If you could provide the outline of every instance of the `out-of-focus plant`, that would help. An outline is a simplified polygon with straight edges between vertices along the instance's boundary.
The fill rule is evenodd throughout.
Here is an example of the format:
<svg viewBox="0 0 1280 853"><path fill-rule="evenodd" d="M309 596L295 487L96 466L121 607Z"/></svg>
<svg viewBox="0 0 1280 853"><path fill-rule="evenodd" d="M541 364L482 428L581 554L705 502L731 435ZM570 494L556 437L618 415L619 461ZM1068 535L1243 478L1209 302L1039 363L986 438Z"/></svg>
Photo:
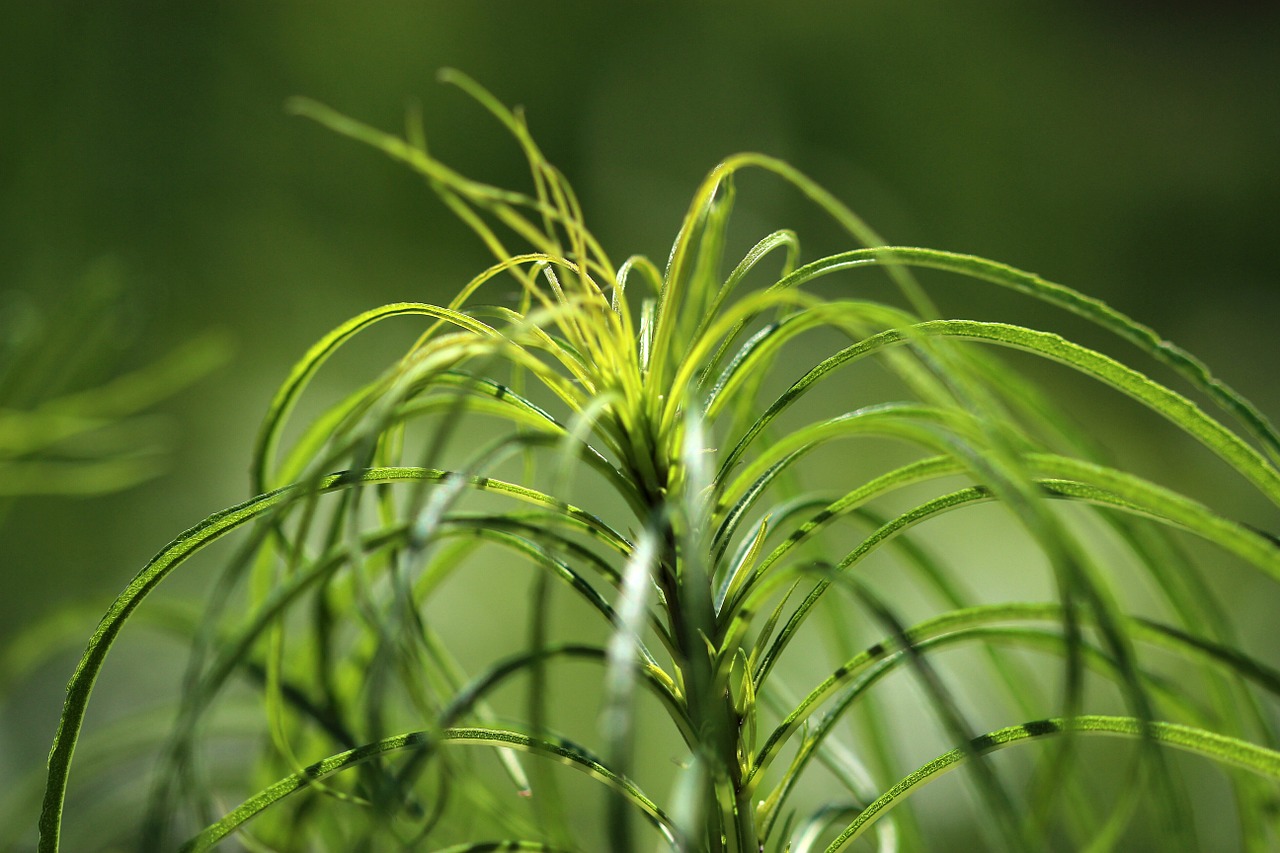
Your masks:
<svg viewBox="0 0 1280 853"><path fill-rule="evenodd" d="M1236 804L1233 825L1244 850L1272 848L1279 762L1273 719L1280 674L1246 653L1214 592L1215 561L1232 560L1280 581L1280 548L1271 536L1105 460L1090 441L1091 409L1076 428L1055 407L1055 388L1007 368L991 351L1014 350L1063 365L1159 416L1205 447L1272 504L1280 505L1280 437L1266 418L1186 352L1100 301L981 257L885 245L853 212L789 165L760 154L735 155L716 167L697 190L664 269L639 256L616 264L587 230L575 193L535 146L524 121L463 76L449 74L514 134L531 166L533 192L511 192L465 178L433 157L416 120L400 139L303 100L295 110L408 164L497 258L447 305L401 302L360 314L322 338L293 369L268 410L252 461L252 498L188 529L145 566L107 611L73 676L49 764L39 850L52 853L87 802L66 799L74 750L106 655L152 591L198 550L237 529L245 536L205 605L175 723L162 750L146 814L107 839L141 849L203 851L233 837L248 850L673 850L956 849L916 820L912 805L942 773L963 765L986 842L997 849L1120 849L1144 832L1168 849L1197 849L1192 800L1170 750L1203 755L1225 768ZM1047 302L1095 323L1169 369L1225 419L1122 362L1056 335L1009 323L939 318L913 270L924 267ZM806 261L794 232L777 230L728 263L735 176L750 169L783 179L829 215L858 247ZM327 359L357 335L406 315L423 321L422 335L400 360L300 427L287 428L297 403ZM490 607L492 566L529 575L523 641L469 672L469 645L506 633L493 621L446 637L440 614L459 594ZM1005 510L972 535L1034 544L1038 566L1017 557L979 580L926 533L937 518L988 504ZM661 727L676 764L669 779L651 778L636 753L640 727ZM1156 618L1134 616L1120 583L1127 572L1145 577L1159 606ZM920 713L886 712L886 687L899 672L919 688ZM1057 595L1027 601L1005 595L1007 578L1040 570ZM924 764L899 756L901 742L941 740L952 747ZM568 779L559 764L600 785L598 802L558 793ZM599 672L587 689L558 687L573 661ZM1108 764L1090 746L1100 734L1133 744ZM875 275L888 277L897 304L860 295ZM857 365L879 363L893 379L862 383ZM1102 776L1124 777L1113 796L1095 797ZM1028 768L992 755L1004 748L1035 760ZM978 649L972 664L952 669L953 651ZM561 732L583 710L599 724ZM826 650L828 675L805 684ZM933 615L907 622L918 598ZM230 713L260 707L259 723ZM829 348L810 357L800 339Z"/></svg>
<svg viewBox="0 0 1280 853"><path fill-rule="evenodd" d="M164 435L150 409L226 360L229 343L223 334L205 334L182 345L159 360L131 372L121 373L115 364L127 350L120 342L129 337L117 265L103 260L87 276L64 305L42 305L28 295L17 291L0 294L0 499L5 507L20 495L93 495L121 490L155 476L163 465Z"/></svg>
<svg viewBox="0 0 1280 853"><path fill-rule="evenodd" d="M105 259L92 266L61 301L42 299L18 290L0 291L0 542L4 541L8 515L21 499L102 497L140 484L164 471L172 430L167 418L155 412L157 405L226 362L231 352L230 338L223 332L203 333L139 368L121 369L138 342L122 272L115 260ZM52 657L79 644L76 635L97 616L72 583L60 579L58 566L23 564L5 547L0 547L0 573L9 589L66 590L65 600L42 600L19 631L5 630L0 656L0 700L20 706L26 695L22 688ZM0 850L21 834L15 816L39 789L17 775L16 768L0 762L7 779L0 787Z"/></svg>

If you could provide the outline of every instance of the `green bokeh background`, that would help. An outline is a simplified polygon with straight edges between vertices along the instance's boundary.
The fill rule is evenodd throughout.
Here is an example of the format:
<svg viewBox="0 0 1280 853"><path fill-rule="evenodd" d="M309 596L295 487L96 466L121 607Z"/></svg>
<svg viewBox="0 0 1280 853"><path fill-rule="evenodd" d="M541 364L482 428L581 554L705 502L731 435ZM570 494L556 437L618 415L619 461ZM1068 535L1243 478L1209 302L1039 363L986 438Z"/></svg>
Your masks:
<svg viewBox="0 0 1280 853"><path fill-rule="evenodd" d="M0 286L53 307L104 257L123 270L132 334L127 362L142 364L208 328L228 329L238 342L235 362L163 407L174 424L170 473L124 494L85 500L29 499L0 526L0 642L60 601L106 602L166 540L207 513L247 497L247 458L258 419L294 359L321 333L364 307L400 299L442 301L489 261L482 248L402 166L283 111L286 97L306 94L378 127L398 129L411 102L421 105L434 154L467 174L503 185L525 186L520 152L488 115L433 77L440 66L457 66L527 112L535 137L577 187L592 228L616 259L638 251L661 261L697 181L727 153L756 149L785 158L848 202L891 242L977 253L1034 271L1106 300L1196 353L1273 417L1280 409L1275 321L1280 318L1280 280L1272 257L1280 221L1280 5L1262 2L1056 2L860 0L828 3L440 2L5 3L0 41ZM1209 463L1124 412L1092 411L1139 469L1223 503L1240 517L1274 529L1276 521ZM842 246L798 195L761 178L742 182L740 221L745 240L782 226L797 229L809 254ZM19 765L42 758L52 734L64 671L0 716L0 746ZM947 315L1016 319L1077 334L1070 319L975 286L945 282L934 290ZM403 340L334 364L334 384L372 375ZM1274 600L1241 598L1258 643L1273 647Z"/></svg>

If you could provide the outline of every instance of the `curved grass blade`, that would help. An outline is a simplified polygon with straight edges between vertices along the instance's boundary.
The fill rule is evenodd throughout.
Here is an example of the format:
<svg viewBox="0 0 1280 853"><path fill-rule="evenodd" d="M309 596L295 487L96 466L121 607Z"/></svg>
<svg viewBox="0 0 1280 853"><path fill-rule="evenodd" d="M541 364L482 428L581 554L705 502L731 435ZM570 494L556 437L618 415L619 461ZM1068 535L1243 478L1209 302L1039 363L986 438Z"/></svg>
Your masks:
<svg viewBox="0 0 1280 853"><path fill-rule="evenodd" d="M856 249L826 257L799 267L775 285L780 288L795 287L839 270L875 265L927 267L943 270L1002 286L1068 310L1105 328L1133 344L1155 359L1169 366L1239 420L1263 444L1274 461L1280 462L1280 433L1257 407L1214 376L1202 361L1147 327L1101 301L1064 286L1001 263L975 256L918 247L887 246L868 249Z"/></svg>
<svg viewBox="0 0 1280 853"><path fill-rule="evenodd" d="M761 748L750 783L754 786L782 746L805 724L807 717L845 685L851 685L815 729L808 732L786 777L762 806L766 837L805 764L814 756L838 719L878 681L900 664L904 644L878 643L852 658L815 689L787 715ZM1062 606L1048 603L1014 603L982 606L953 611L921 623L905 632L908 640L920 648L937 648L960 642L1009 643L1030 649L1041 648L1060 655L1064 639L1060 634L1030 628L1010 627L1003 623L1062 621ZM1218 666L1260 686L1274 696L1280 697L1280 672L1235 650L1148 619L1130 618L1124 626L1136 641L1162 647L1189 660L1199 659ZM1217 717L1189 703L1181 689L1143 673L1144 679L1169 708L1177 709L1192 721L1214 724ZM1120 682L1124 676L1116 662L1087 645L1084 663Z"/></svg>
<svg viewBox="0 0 1280 853"><path fill-rule="evenodd" d="M1109 735L1148 740L1212 759L1221 764L1239 768L1280 781L1280 752L1194 727L1159 721L1144 722L1130 717L1084 715L1068 720L1058 718L1035 721L997 730L973 739L969 748L984 753L1016 744L1069 732L1078 735ZM864 810L827 848L827 853L834 853L859 835L883 814L923 786L966 760L966 750L955 749L938 757L904 778Z"/></svg>
<svg viewBox="0 0 1280 853"><path fill-rule="evenodd" d="M1046 454L1030 454L1028 460L1039 474L1047 476L1039 482L1049 495L1084 501L1140 515L1188 530L1247 561L1273 578L1280 579L1280 547L1267 535L1216 513L1209 508L1176 492L1127 473L1105 466L1080 460Z"/></svg>
<svg viewBox="0 0 1280 853"><path fill-rule="evenodd" d="M930 321L912 326L911 333L980 340L1026 350L1070 366L1110 386L1152 409L1198 440L1258 486L1273 502L1280 503L1280 472L1254 449L1205 413L1191 401L1110 358L1052 334L1006 324L969 321ZM721 478L733 467L749 445L773 419L833 370L887 346L901 345L912 340L905 331L893 329L873 335L827 358L797 381L766 410L726 457L721 467Z"/></svg>
<svg viewBox="0 0 1280 853"><path fill-rule="evenodd" d="M827 525L864 505L897 489L938 478L962 473L963 467L959 460L946 456L934 456L899 467L852 490L840 498L826 505L818 512L802 523L793 527L785 540L777 545L739 585L738 594L729 599L731 603L725 612L731 615L756 582L784 557ZM776 466L764 474L733 508L717 532L718 539L726 540L731 536L746 507L777 473Z"/></svg>
<svg viewBox="0 0 1280 853"><path fill-rule="evenodd" d="M210 516L175 539L144 567L113 603L98 626L68 685L68 694L50 755L48 784L40 821L41 840L38 853L52 853L58 849L62 809L71 760L93 685L115 638L138 605L170 572L198 550L248 521L262 517L309 493L297 486L288 486L250 500ZM631 546L594 516L579 509L525 487L481 477L469 481L470 486L553 508L592 527L605 541L626 552ZM382 468L331 475L320 480L315 493L338 490L359 484L442 481L451 476L448 472L417 468Z"/></svg>
<svg viewBox="0 0 1280 853"><path fill-rule="evenodd" d="M1034 353L1069 366L1102 382L1143 404L1164 417L1198 440L1247 478L1275 503L1280 504L1280 470L1245 442L1208 415L1193 402L1115 360L1054 334L1003 323L946 320L923 323L914 328L921 333L989 342Z"/></svg>
<svg viewBox="0 0 1280 853"><path fill-rule="evenodd" d="M1274 577L1280 577L1280 551L1265 537L1243 526L1217 516L1202 506L1134 477L1084 462L1041 454L1032 457L1040 469L1081 474L1103 482L1104 488L1063 480L1042 480L1041 485L1047 496L1084 500L1170 522L1190 530L1248 560ZM953 492L925 503L899 516L877 529L835 567L835 571L843 572L879 545L909 528L939 514L973 503L991 500L994 495L984 487L975 486ZM811 609L828 587L827 582L820 582L793 614L757 667L757 684L761 682ZM790 573L775 572L756 586L744 600L742 607L749 612L754 610L753 602L789 580Z"/></svg>
<svg viewBox="0 0 1280 853"><path fill-rule="evenodd" d="M954 695L928 660L924 651L907 636L905 627L890 607L856 578L846 575L832 576L828 568L824 572L832 582L842 581L880 624L889 631L928 697L948 736L968 746L973 738L972 730ZM976 748L961 746L974 771L973 776L980 795L984 799L995 824L995 834L1011 852L1025 849L1033 839L1027 837L1020 824L1012 797L993 769Z"/></svg>
<svg viewBox="0 0 1280 853"><path fill-rule="evenodd" d="M851 659L848 665L812 693L775 730L761 751L759 770L751 782L753 786L761 782L761 775L787 741L805 725L805 720L817 707L813 704L833 695L837 686L848 685L835 704L814 727L806 729L790 768L762 805L764 835L770 835L785 803L813 758L820 758L836 724L857 704L871 699L870 689L900 666L904 657L903 647L879 643ZM960 643L979 642L990 648L1002 644L1024 649L1047 651L1060 658L1067 642L1061 634L1038 629L1002 626L1004 605L993 605L989 614L983 613L986 607L942 615L908 631L919 650L934 650ZM1119 685L1124 682L1125 674L1114 660L1091 645L1082 645L1081 650L1084 665L1108 676ZM1195 721L1205 716L1186 701L1176 686L1148 678L1148 686L1172 707L1184 711ZM1012 605L1012 611L1023 610L1030 620L1039 607L1052 609L1054 620L1061 621L1062 608L1057 605ZM945 627L953 619L958 621L950 627ZM972 624L959 624L970 619Z"/></svg>
<svg viewBox="0 0 1280 853"><path fill-rule="evenodd" d="M562 763L611 787L648 818L671 843L675 843L674 829L664 812L630 780L616 774L580 747L563 740L535 739L516 731L474 728L447 728L435 736L426 731L417 731L383 738L355 749L338 753L308 766L303 773L291 774L259 792L184 844L179 853L201 853L211 848L240 826L286 796L306 788L318 780L388 753L433 747L437 745L488 747L519 750Z"/></svg>
<svg viewBox="0 0 1280 853"><path fill-rule="evenodd" d="M303 493L296 487L284 487L210 516L178 537L145 566L111 605L98 627L68 684L66 701L50 753L48 781L40 821L40 853L51 853L58 849L63 803L72 755L94 683L111 646L134 610L168 574L189 556L226 533L285 504ZM390 482L421 479L434 473L415 469L393 468L334 475L321 482L320 490L342 489L359 483Z"/></svg>
<svg viewBox="0 0 1280 853"><path fill-rule="evenodd" d="M1063 307L1108 329L1172 368L1214 400L1222 409L1231 413L1264 444L1273 461L1280 465L1280 434L1268 418L1249 401L1213 375L1205 364L1185 350L1160 336L1152 329L1132 319L1101 301L1064 286L1000 263L974 256L921 248L893 247L892 252L878 257L876 261L942 269L994 283Z"/></svg>
<svg viewBox="0 0 1280 853"><path fill-rule="evenodd" d="M307 385L331 355L350 339L366 328L391 317L410 315L420 315L448 321L476 335L490 337L499 333L463 314L424 303L405 302L386 305L363 313L343 323L315 343L296 365L273 399L258 435L253 453L252 481L255 492L262 493L271 488L273 457L285 422Z"/></svg>
<svg viewBox="0 0 1280 853"><path fill-rule="evenodd" d="M725 501L737 499L751 491L758 495L761 486L825 442L863 435L896 439L969 462L978 451L967 444L981 440L976 422L962 411L924 404L899 402L876 404L801 427L780 438L749 464L731 482L723 483L720 500Z"/></svg>
<svg viewBox="0 0 1280 853"><path fill-rule="evenodd" d="M658 305L654 341L654 350L663 354L660 367L669 364L667 353L671 352L677 317L685 302L684 291L692 277L687 269L695 232L714 202L721 185L736 172L746 168L756 168L775 174L798 189L829 215L855 239L870 247L872 253L891 259L892 252L881 248L885 242L845 205L816 183L785 162L758 153L744 153L728 158L711 171L696 191L673 246ZM931 316L937 313L907 269L886 262L886 272L905 296L918 316ZM670 383L664 369L653 372L653 380L663 388ZM668 401L674 409L675 401Z"/></svg>

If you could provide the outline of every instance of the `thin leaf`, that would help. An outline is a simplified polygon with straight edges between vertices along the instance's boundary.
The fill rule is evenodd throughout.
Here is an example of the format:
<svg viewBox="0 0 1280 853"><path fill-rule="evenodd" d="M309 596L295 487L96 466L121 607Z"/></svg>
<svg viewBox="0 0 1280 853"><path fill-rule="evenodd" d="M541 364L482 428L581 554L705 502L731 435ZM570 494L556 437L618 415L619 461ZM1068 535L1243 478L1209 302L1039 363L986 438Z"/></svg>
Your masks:
<svg viewBox="0 0 1280 853"><path fill-rule="evenodd" d="M1161 744L1209 758L1225 765L1241 768L1280 781L1280 752L1194 727L1158 721L1144 723L1134 718L1093 715L1084 715L1070 720L1046 719L1000 729L974 739L970 747L984 753L1016 744L1069 732L1084 735L1110 735L1136 739L1152 739ZM962 763L966 757L966 750L955 749L938 757L904 778L864 810L827 848L827 853L834 853L859 835L886 811L927 783Z"/></svg>

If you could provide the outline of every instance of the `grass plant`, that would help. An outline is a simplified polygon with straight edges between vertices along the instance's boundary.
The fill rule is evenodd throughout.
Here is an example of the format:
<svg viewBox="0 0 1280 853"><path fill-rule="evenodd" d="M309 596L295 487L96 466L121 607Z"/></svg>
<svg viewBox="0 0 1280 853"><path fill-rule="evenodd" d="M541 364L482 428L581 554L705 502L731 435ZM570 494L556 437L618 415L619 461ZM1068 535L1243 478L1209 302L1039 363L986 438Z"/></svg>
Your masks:
<svg viewBox="0 0 1280 853"><path fill-rule="evenodd" d="M404 163L479 237L496 258L446 305L400 302L361 313L323 337L298 361L271 403L254 447L250 499L202 520L159 552L109 607L73 675L49 762L38 850L53 853L85 804L68 786L91 693L118 636L148 614L147 596L202 549L235 533L238 540L191 630L191 654L174 722L161 746L145 813L117 842L145 850L440 850L785 851L1010 849L1200 849L1208 834L1229 832L1246 851L1275 849L1279 766L1274 715L1280 672L1242 647L1235 618L1217 601L1214 572L1225 562L1280 581L1280 544L1271 534L1115 464L1094 445L1091 420L1064 416L1055 386L1008 367L998 353L1011 349L1073 370L1195 440L1271 505L1280 504L1280 436L1267 418L1188 353L1102 302L1002 264L950 252L889 246L838 200L788 164L756 153L727 158L698 187L663 268L640 256L616 263L587 229L575 192L535 145L524 120L462 74L445 73L508 129L529 162L532 190L520 193L475 182L434 159L416 118L396 137L301 99L291 109ZM918 270L944 270L951 286L999 287L1077 315L1127 343L1148 372L1165 370L1181 391L1101 352L1026 326L938 316ZM736 176L760 171L793 187L839 226L854 248L808 261L794 232L778 230L731 259ZM402 358L299 425L292 416L327 360L352 340L408 316L422 331ZM1009 561L976 575L957 553L980 538ZM916 807L944 795L962 812L942 820ZM1028 601L1007 594L1037 575L1048 594ZM517 583L519 612L503 611L501 583ZM1235 804L1207 814L1205 784ZM945 519L976 519L949 535L929 535ZM1154 601L1140 613L1127 602L1141 583ZM469 602L477 615L460 631L451 611ZM933 786L959 767L963 786Z"/></svg>
<svg viewBox="0 0 1280 853"><path fill-rule="evenodd" d="M163 431L147 410L227 360L230 345L224 334L209 333L193 339L149 365L127 372L116 369L130 334L117 264L106 258L91 268L62 305L44 305L20 291L0 293L0 522L17 498L27 496L86 496L114 492L147 480L162 469Z"/></svg>

